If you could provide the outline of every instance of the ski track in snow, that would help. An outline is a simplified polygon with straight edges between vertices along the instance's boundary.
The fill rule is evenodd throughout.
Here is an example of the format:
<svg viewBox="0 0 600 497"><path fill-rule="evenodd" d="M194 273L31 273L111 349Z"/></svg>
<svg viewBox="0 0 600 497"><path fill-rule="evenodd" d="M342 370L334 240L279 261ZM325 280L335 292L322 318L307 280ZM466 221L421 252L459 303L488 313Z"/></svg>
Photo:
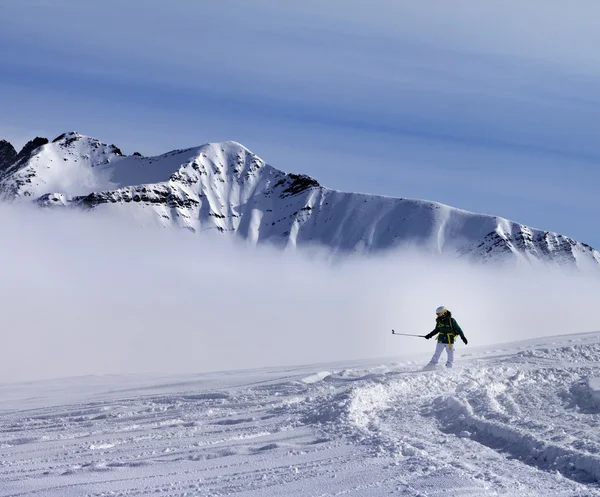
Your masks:
<svg viewBox="0 0 600 497"><path fill-rule="evenodd" d="M383 363L373 361L173 377L121 376L89 377L0 386L0 496L147 496L170 497L195 496L380 496L384 495L431 496L600 496L600 332L509 344L485 349L461 348L454 370L418 371L427 358Z"/></svg>

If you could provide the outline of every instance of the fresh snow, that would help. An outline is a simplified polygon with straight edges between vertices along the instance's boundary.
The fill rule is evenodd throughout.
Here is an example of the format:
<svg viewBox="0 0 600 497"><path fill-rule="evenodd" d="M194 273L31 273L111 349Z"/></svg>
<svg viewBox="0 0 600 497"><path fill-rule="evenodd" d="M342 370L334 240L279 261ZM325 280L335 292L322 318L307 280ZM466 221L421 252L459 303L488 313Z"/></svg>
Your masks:
<svg viewBox="0 0 600 497"><path fill-rule="evenodd" d="M237 142L212 143L183 150L176 150L157 157L123 156L118 148L71 131L34 150L31 154L0 170L0 197L13 200L34 200L43 207L71 206L135 219L137 223L182 228L195 232L213 231L235 234L251 244L266 243L285 248L306 247L324 248L334 255L369 254L409 247L436 254L443 253L479 261L527 263L541 261L584 271L600 269L600 253L589 246L559 234L535 229L498 217L468 212L434 202L336 191L324 187L308 176L283 172L271 166ZM5 142L4 162L11 161L15 151Z"/></svg>
<svg viewBox="0 0 600 497"><path fill-rule="evenodd" d="M455 370L420 371L429 356L358 362L178 376L93 376L0 386L0 496L155 496L159 497L206 496L422 496L600 496L600 332L509 343L487 348L458 347Z"/></svg>

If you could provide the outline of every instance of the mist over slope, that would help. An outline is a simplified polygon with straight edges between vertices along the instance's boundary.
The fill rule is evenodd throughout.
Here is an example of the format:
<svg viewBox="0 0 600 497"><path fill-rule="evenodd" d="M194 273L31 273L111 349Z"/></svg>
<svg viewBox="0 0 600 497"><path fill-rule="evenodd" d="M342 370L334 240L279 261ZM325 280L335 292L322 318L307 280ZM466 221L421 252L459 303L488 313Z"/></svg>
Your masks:
<svg viewBox="0 0 600 497"><path fill-rule="evenodd" d="M326 255L311 251L283 252L267 246L249 247L237 238L213 236L198 237L186 231L143 228L129 221L106 214L63 210L41 210L28 205L1 204L0 215L4 243L0 244L0 257L3 262L1 336L4 360L0 362L0 381L89 374L156 372L192 372L321 362L412 354L430 350L430 340L392 337L390 329L419 334L430 331L434 325L434 309L441 304L452 310L472 344L489 344L515 339L600 329L595 310L600 292L599 279L542 265L519 268L484 266L438 255L432 256L409 250L378 258L350 258L331 266Z"/></svg>
<svg viewBox="0 0 600 497"><path fill-rule="evenodd" d="M372 254L412 247L416 250L485 262L529 263L539 261L556 265L595 271L600 270L600 253L588 245L559 234L531 228L499 217L467 212L434 202L336 191L323 187L313 178L299 174L286 173L271 166L240 144L233 142L214 143L167 153L156 157L126 156L114 145L107 145L96 139L71 132L59 136L50 143L41 139L31 142L16 157L9 144L5 145L4 164L0 169L0 197L12 200L35 200L38 205L49 207L76 207L134 219L140 224L183 228L195 232L234 233L251 245L264 243L286 248L319 247L334 255Z"/></svg>

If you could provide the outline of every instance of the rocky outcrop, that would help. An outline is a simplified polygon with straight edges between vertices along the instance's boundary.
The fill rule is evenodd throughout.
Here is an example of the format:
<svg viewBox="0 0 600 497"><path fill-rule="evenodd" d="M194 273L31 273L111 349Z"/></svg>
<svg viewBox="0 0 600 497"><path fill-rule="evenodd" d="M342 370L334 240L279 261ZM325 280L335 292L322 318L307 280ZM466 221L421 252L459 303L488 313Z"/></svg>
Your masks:
<svg viewBox="0 0 600 497"><path fill-rule="evenodd" d="M49 142L47 138L37 137L27 143L18 154L15 162L22 162L27 160L34 154L35 150Z"/></svg>
<svg viewBox="0 0 600 497"><path fill-rule="evenodd" d="M17 157L17 153L12 144L5 140L0 140L0 177L5 170L6 170L16 161Z"/></svg>

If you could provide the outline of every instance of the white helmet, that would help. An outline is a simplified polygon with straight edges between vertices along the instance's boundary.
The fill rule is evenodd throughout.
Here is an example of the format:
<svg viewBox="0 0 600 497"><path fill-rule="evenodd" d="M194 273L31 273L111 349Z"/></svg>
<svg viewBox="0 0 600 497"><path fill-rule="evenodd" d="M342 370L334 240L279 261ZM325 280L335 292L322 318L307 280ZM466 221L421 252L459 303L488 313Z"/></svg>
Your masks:
<svg viewBox="0 0 600 497"><path fill-rule="evenodd" d="M441 306L436 309L436 313L439 317L447 312L447 309L443 306Z"/></svg>

